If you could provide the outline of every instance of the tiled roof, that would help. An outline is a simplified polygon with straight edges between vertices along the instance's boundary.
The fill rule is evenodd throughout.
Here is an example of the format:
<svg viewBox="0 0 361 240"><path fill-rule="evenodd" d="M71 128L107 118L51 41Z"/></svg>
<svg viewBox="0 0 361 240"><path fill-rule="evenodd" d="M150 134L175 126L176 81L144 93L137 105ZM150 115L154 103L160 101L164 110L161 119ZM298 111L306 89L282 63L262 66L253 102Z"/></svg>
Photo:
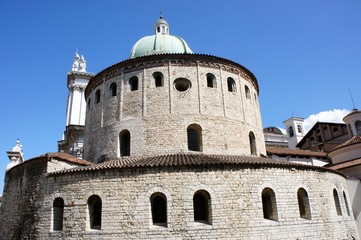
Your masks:
<svg viewBox="0 0 361 240"><path fill-rule="evenodd" d="M233 165L259 166L268 167L284 167L304 169L315 169L324 171L329 169L301 164L297 164L274 160L272 159L253 156L238 156L220 155L190 154L182 153L180 154L175 154L155 156L145 157L138 157L122 158L115 160L110 160L105 162L84 167L80 167L49 173L50 175L74 172L94 171L106 169L142 168L162 167L199 166Z"/></svg>
<svg viewBox="0 0 361 240"><path fill-rule="evenodd" d="M267 154L285 155L296 156L303 156L322 157L326 157L327 155L327 153L323 152L319 152L307 150L296 149L282 148L272 147L268 147L266 148Z"/></svg>
<svg viewBox="0 0 361 240"><path fill-rule="evenodd" d="M20 164L17 165L11 168L9 171L11 171L21 166L27 166L28 164L32 164L35 162L50 161L51 159L55 159L72 163L84 166L89 166L94 164L94 163L84 160L77 158L69 154L60 152L54 152L52 153L48 153L29 159Z"/></svg>
<svg viewBox="0 0 361 240"><path fill-rule="evenodd" d="M340 149L340 148L356 144L361 143L361 136L355 136L353 137L347 141L339 145L332 150Z"/></svg>
<svg viewBox="0 0 361 240"><path fill-rule="evenodd" d="M68 162L77 164L86 166L93 165L93 163L82 159L80 159L74 156L67 153L61 152L53 152L51 153L47 153L43 155L38 156L37 158L39 158L44 157L48 159L46 160L50 160L52 158L60 160L63 160Z"/></svg>
<svg viewBox="0 0 361 240"><path fill-rule="evenodd" d="M334 170L339 170L352 167L356 166L361 165L361 158L357 158L359 159L356 159L349 161L336 164L329 167L327 168Z"/></svg>

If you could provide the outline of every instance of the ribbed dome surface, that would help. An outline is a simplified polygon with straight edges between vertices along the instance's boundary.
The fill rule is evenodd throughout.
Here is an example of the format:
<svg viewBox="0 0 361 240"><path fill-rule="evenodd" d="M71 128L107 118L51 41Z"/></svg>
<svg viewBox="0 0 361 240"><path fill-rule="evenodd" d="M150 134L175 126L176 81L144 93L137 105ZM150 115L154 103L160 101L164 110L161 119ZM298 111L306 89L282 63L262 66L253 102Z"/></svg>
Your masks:
<svg viewBox="0 0 361 240"><path fill-rule="evenodd" d="M172 35L169 35L169 27L166 21L161 17L154 25L155 34L153 35L144 37L137 41L132 48L129 58L134 58L144 56L157 54L172 53L193 53L185 41L180 37Z"/></svg>

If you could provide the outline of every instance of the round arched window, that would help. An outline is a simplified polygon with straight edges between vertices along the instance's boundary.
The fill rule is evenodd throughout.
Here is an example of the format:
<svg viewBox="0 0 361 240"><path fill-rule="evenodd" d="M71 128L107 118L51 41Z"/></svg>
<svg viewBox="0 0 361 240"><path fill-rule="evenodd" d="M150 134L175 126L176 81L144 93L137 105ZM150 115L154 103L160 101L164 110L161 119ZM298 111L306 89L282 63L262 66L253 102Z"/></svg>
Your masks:
<svg viewBox="0 0 361 240"><path fill-rule="evenodd" d="M189 80L185 78L176 78L178 79L174 80L174 86L176 90L180 92L184 92L190 89L191 88L191 84L190 80Z"/></svg>

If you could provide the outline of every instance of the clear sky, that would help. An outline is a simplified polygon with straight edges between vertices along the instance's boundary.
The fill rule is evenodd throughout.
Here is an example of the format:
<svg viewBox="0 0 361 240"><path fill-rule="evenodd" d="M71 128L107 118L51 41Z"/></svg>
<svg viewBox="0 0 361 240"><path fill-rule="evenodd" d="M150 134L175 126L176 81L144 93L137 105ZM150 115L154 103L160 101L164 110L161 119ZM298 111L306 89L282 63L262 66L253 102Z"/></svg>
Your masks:
<svg viewBox="0 0 361 240"><path fill-rule="evenodd" d="M271 126L282 126L282 122L292 116L308 118L311 114L338 109L352 110L353 106L349 92L351 88L356 107L361 108L360 84L361 76L361 1L317 0L292 1L288 0L259 1L227 0L191 0L177 1L173 0L131 1L92 1L0 0L0 67L1 71L0 118L0 195L2 194L4 173L8 160L6 151L11 150L17 138L21 140L26 160L45 153L57 151L57 141L60 140L65 129L65 115L67 95L66 75L71 69L75 49L87 59L87 71L96 73L117 62L127 59L132 46L140 37L153 34L153 25L158 18L161 10L169 25L171 34L180 36L186 40L193 52L214 55L232 60L241 64L254 73L260 85L260 103L264 127Z"/></svg>

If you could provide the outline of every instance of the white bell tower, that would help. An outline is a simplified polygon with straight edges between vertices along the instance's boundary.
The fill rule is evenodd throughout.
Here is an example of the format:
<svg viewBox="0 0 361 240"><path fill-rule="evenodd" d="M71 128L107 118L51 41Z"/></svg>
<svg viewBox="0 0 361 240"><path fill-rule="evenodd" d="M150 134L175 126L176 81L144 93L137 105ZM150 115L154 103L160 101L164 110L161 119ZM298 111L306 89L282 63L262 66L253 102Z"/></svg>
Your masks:
<svg viewBox="0 0 361 240"><path fill-rule="evenodd" d="M88 73L86 70L86 62L84 56L79 57L79 55L76 51L74 58L74 61L72 67L72 71L67 74L67 79L68 95L66 111L66 128L62 140L58 142L58 152L64 152L69 153L77 157L82 158L83 151L84 135L84 131L86 108L86 104L84 95L85 89L89 81L94 75L93 73Z"/></svg>
<svg viewBox="0 0 361 240"><path fill-rule="evenodd" d="M295 117L291 117L291 118L283 122L287 132L288 142L288 147L292 149L296 148L297 143L301 141L305 134L304 131L304 125L303 127L304 118Z"/></svg>

